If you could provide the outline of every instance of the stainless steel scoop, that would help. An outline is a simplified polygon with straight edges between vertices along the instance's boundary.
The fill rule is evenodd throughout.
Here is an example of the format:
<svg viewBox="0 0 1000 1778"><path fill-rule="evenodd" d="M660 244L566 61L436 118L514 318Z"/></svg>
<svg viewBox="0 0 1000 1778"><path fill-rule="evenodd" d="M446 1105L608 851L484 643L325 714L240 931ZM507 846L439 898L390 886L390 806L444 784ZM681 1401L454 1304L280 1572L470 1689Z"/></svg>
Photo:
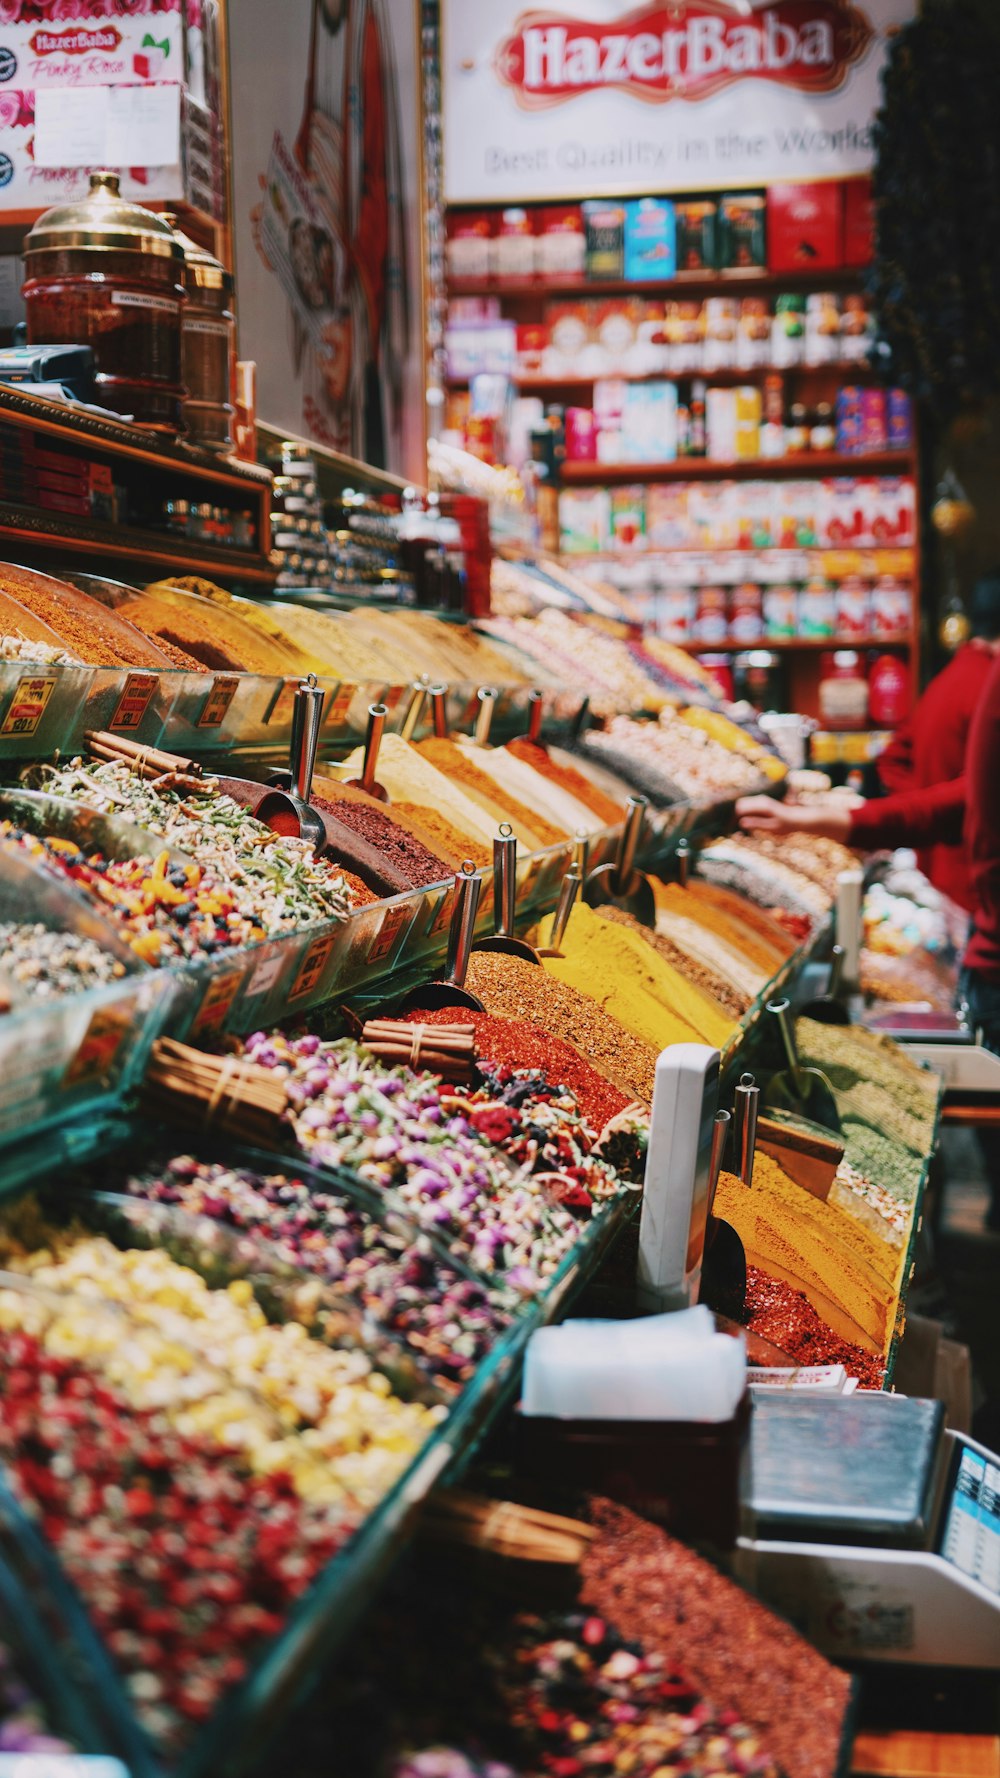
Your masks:
<svg viewBox="0 0 1000 1778"><path fill-rule="evenodd" d="M384 704L373 704L369 706L361 777L347 781L353 787L358 788L381 802L388 803L390 799L386 790L376 779L377 762L388 710Z"/></svg>
<svg viewBox="0 0 1000 1778"><path fill-rule="evenodd" d="M509 823L502 823L493 845L494 933L492 937L476 941L473 947L476 951L494 952L516 956L535 964L540 962L538 951L525 941L516 937L514 931L516 908L516 854L517 840Z"/></svg>
<svg viewBox="0 0 1000 1778"><path fill-rule="evenodd" d="M780 1071L773 1076L765 1091L764 1102L767 1108L795 1112L834 1132L840 1132L841 1121L832 1087L826 1076L817 1068L803 1065L799 1058L787 999L767 1003L767 1011L777 1021L788 1062L788 1069Z"/></svg>
<svg viewBox="0 0 1000 1778"><path fill-rule="evenodd" d="M584 885L584 899L590 907L614 905L623 909L645 926L655 929L656 913L654 894L648 878L636 869L634 862L643 827L648 800L640 795L628 798L626 817L619 840L617 856L614 862L599 866L588 876Z"/></svg>
<svg viewBox="0 0 1000 1778"><path fill-rule="evenodd" d="M451 918L444 976L408 992L399 1009L402 1013L414 1010L431 1010L456 1005L482 1012L485 1008L479 999L464 987L482 888L482 875L467 863L455 876L456 899Z"/></svg>

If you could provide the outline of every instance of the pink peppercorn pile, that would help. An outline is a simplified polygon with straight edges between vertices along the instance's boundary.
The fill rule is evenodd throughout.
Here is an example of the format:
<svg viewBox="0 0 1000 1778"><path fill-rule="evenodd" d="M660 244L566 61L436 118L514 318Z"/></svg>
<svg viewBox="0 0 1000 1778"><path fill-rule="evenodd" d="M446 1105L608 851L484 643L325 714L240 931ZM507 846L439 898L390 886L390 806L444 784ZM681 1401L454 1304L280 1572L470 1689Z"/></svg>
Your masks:
<svg viewBox="0 0 1000 1778"><path fill-rule="evenodd" d="M280 1630L289 1609L354 1529L351 1519L302 1502L284 1475L255 1476L237 1459L204 1440L180 1436L157 1413L136 1411L83 1364L48 1356L33 1337L17 1332L0 1342L0 1453L9 1481L73 1580L125 1681L140 1720L155 1741L171 1746L211 1713L224 1691L241 1679L258 1644Z"/></svg>

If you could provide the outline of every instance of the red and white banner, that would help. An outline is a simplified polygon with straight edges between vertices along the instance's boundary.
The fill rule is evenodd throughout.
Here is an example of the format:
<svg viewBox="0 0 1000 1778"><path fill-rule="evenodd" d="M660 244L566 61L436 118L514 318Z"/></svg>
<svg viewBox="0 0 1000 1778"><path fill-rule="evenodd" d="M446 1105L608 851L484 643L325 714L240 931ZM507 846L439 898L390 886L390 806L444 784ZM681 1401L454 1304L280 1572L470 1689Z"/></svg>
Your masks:
<svg viewBox="0 0 1000 1778"><path fill-rule="evenodd" d="M565 4L528 8L514 0L442 0L446 196L450 202L489 202L744 186L865 172L872 162L872 121L879 102L879 76L890 35L915 14L915 0L665 0L629 8L620 0L566 0Z"/></svg>

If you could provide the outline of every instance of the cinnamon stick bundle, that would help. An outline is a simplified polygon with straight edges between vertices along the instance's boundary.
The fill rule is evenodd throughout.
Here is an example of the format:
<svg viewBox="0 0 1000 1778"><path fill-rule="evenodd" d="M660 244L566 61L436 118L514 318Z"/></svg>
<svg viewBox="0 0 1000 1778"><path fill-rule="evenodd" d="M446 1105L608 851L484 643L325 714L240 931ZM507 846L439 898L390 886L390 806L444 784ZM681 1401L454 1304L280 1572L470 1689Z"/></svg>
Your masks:
<svg viewBox="0 0 1000 1778"><path fill-rule="evenodd" d="M451 1081L466 1082L471 1080L478 1053L474 1027L470 1024L429 1025L384 1019L371 1019L362 1026L361 1041L373 1054L390 1066L403 1064L439 1075Z"/></svg>
<svg viewBox="0 0 1000 1778"><path fill-rule="evenodd" d="M473 1547L514 1560L578 1565L595 1534L591 1527L578 1521L506 1501L496 1501L455 1490L448 1490L435 1495L429 1502L421 1525L425 1534L438 1541Z"/></svg>
<svg viewBox="0 0 1000 1778"><path fill-rule="evenodd" d="M150 746L146 746L107 731L85 731L85 738L89 751L99 759L126 764L139 776L145 779L157 779L167 775L198 779L202 777L202 767L198 762Z"/></svg>
<svg viewBox="0 0 1000 1778"><path fill-rule="evenodd" d="M281 1148L289 1143L290 1133L286 1120L287 1096L285 1083L272 1072L240 1057L214 1057L166 1037L155 1042L141 1093L143 1107L157 1117L192 1124L202 1130L220 1131L249 1144L266 1148Z"/></svg>

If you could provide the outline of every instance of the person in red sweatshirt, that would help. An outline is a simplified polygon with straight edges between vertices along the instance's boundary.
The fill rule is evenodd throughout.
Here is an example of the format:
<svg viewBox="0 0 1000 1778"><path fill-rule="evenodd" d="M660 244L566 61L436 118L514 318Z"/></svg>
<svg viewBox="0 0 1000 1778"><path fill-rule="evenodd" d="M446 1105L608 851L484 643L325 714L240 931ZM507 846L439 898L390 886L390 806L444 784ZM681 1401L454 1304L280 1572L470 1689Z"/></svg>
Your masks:
<svg viewBox="0 0 1000 1778"><path fill-rule="evenodd" d="M763 796L739 799L735 809L742 828L779 835L791 831L814 832L866 850L903 846L922 848L936 844L963 845L973 923L963 962L961 985L972 1027L982 1031L985 1045L1000 1054L1000 648L993 646L989 673L970 723L963 773L950 780L852 806L834 799L814 805L786 805Z"/></svg>
<svg viewBox="0 0 1000 1778"><path fill-rule="evenodd" d="M875 763L878 781L890 796L903 792L922 791L958 778L963 770L970 724L987 679L1000 636L1000 567L978 580L971 595L969 612L971 637L927 687L907 721L900 726ZM960 833L957 840L934 838L918 847L918 866L935 886L969 913L973 910L966 859ZM877 803L870 818L878 826Z"/></svg>

